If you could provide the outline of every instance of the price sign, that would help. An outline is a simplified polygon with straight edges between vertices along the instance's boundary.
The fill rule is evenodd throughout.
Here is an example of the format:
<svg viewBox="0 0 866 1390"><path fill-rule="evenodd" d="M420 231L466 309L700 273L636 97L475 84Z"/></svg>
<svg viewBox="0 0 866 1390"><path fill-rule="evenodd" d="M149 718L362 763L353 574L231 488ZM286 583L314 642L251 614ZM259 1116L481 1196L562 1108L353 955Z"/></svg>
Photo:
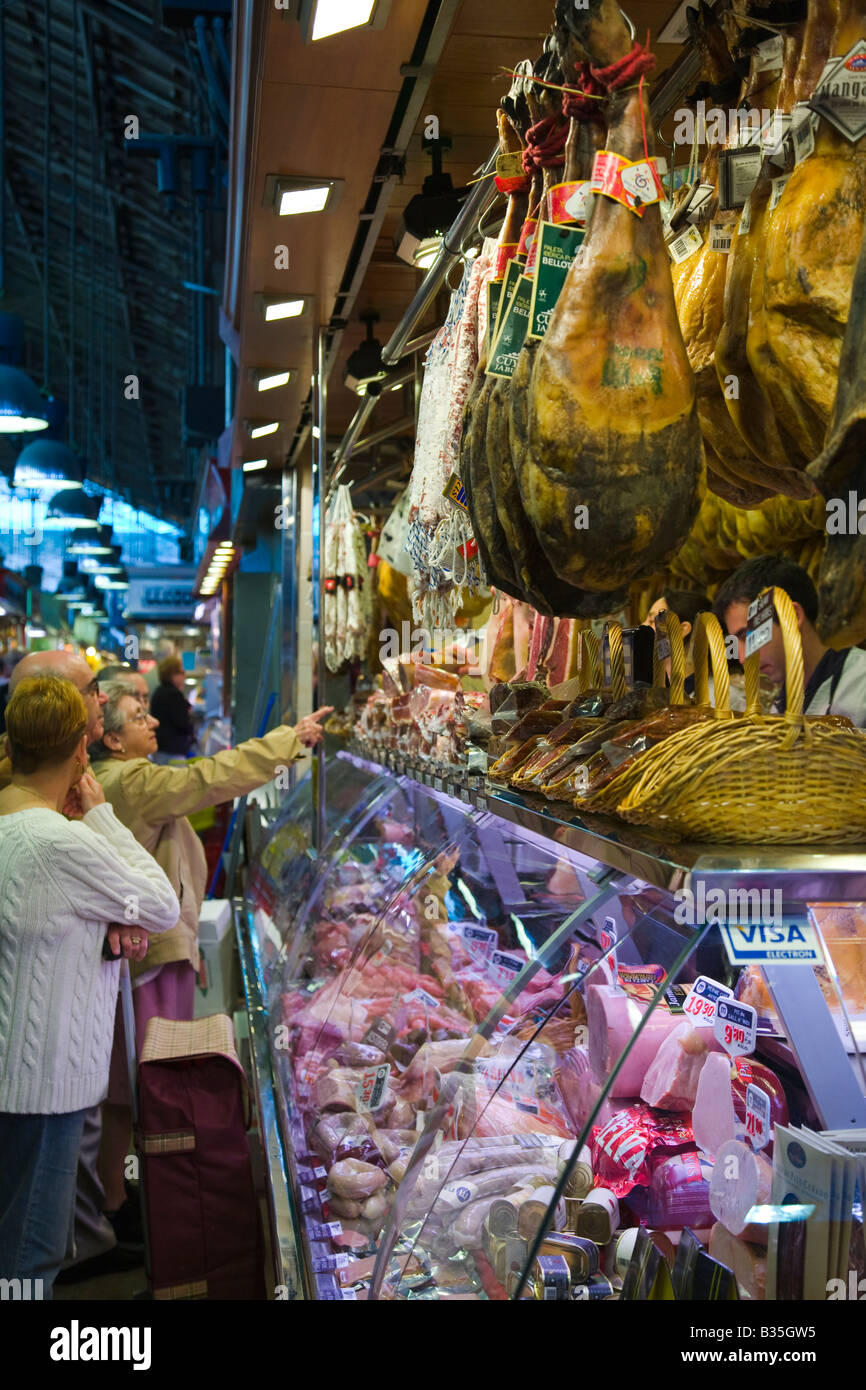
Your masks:
<svg viewBox="0 0 866 1390"><path fill-rule="evenodd" d="M312 1260L312 1268L314 1273L321 1273L334 1271L346 1268L350 1261L350 1256L345 1253L338 1253L325 1256L317 1257Z"/></svg>
<svg viewBox="0 0 866 1390"><path fill-rule="evenodd" d="M714 1026L717 1004L720 999L732 996L732 990L708 977L699 976L692 987L683 1005L683 1011L690 1019L695 1026Z"/></svg>
<svg viewBox="0 0 866 1390"><path fill-rule="evenodd" d="M714 1035L731 1057L749 1055L754 1051L757 1032L757 1011L751 1006L723 998L717 1002Z"/></svg>
<svg viewBox="0 0 866 1390"><path fill-rule="evenodd" d="M493 950L498 942L498 935L495 930L470 924L463 924L461 933L471 955L482 963L487 963Z"/></svg>
<svg viewBox="0 0 866 1390"><path fill-rule="evenodd" d="M341 1222L337 1221L324 1224L311 1222L308 1226L308 1232L310 1240L315 1241L329 1241L343 1234L343 1230Z"/></svg>
<svg viewBox="0 0 866 1390"><path fill-rule="evenodd" d="M771 1121L770 1100L766 1092L751 1083L746 1088L746 1131L754 1150L760 1150L769 1142Z"/></svg>
<svg viewBox="0 0 866 1390"><path fill-rule="evenodd" d="M433 782L433 787L437 792L442 792L443 788L443 784L442 779L438 777L434 777Z"/></svg>
<svg viewBox="0 0 866 1390"><path fill-rule="evenodd" d="M524 963L521 958L502 952L494 950L491 956L489 974L492 981L504 989L508 987L517 976L523 968Z"/></svg>
<svg viewBox="0 0 866 1390"><path fill-rule="evenodd" d="M422 988L417 988L410 993L404 996L404 1003L409 1004L416 1002L423 1004L427 1009L434 1009L438 1007L438 1001L430 994Z"/></svg>
<svg viewBox="0 0 866 1390"><path fill-rule="evenodd" d="M770 642L772 638L774 615L772 591L761 595L751 604L748 610L748 623L746 639L746 657L750 656Z"/></svg>
<svg viewBox="0 0 866 1390"><path fill-rule="evenodd" d="M355 1092L359 1110L376 1110L381 1103L390 1074L390 1065L386 1063L366 1069L361 1073L361 1080Z"/></svg>

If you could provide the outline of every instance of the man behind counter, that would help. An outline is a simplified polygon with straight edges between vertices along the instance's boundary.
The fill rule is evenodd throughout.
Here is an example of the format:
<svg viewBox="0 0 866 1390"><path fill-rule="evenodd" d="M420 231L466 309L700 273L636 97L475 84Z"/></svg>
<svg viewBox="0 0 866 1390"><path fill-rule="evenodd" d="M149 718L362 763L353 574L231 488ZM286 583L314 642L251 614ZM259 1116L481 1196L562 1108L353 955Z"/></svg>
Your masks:
<svg viewBox="0 0 866 1390"><path fill-rule="evenodd" d="M832 714L848 717L856 727L866 728L866 651L856 648L838 651L825 647L816 629L819 605L817 591L807 572L794 562L777 556L766 556L746 562L721 586L714 603L714 612L728 632L739 640L740 661L744 661L749 605L768 587L777 587L784 590L792 601L802 639L805 683L804 713L814 716ZM771 641L760 650L760 673L782 688L773 712L784 713L786 708L785 674L786 670L783 637L778 621L774 621Z"/></svg>

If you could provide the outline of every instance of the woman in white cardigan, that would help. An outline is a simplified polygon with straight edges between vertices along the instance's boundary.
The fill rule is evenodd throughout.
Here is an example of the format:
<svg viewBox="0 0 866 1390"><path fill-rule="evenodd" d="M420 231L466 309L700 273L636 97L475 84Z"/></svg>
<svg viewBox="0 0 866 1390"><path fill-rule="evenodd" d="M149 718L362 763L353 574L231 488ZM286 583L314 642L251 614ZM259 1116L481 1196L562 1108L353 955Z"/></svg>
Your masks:
<svg viewBox="0 0 866 1390"><path fill-rule="evenodd" d="M104 943L129 958L143 958L149 933L169 930L177 920L180 906L168 880L153 858L116 819L97 781L86 770L86 711L81 695L69 681L48 677L21 680L6 709L7 749L12 765L12 782L0 794L0 1278L41 1279L43 1298L50 1290L65 1253L72 1220L77 1159L85 1111L106 1095L120 963L103 955ZM74 787L83 819L67 820L61 811Z"/></svg>

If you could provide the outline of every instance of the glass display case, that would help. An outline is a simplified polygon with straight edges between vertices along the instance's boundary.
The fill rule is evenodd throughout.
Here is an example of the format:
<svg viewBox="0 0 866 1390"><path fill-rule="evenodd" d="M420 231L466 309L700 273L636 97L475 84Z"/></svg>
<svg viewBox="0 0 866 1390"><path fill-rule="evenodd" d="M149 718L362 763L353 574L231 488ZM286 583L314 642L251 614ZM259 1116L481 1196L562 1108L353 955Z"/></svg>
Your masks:
<svg viewBox="0 0 866 1390"><path fill-rule="evenodd" d="M866 1141L866 906L866 858L855 853L675 848L528 804L513 794L449 784L420 771L378 772L343 755L336 776L368 778L351 813L334 823L327 851L284 915L261 1014L267 1017L267 1082L290 1212L280 1232L284 1296L326 1299L695 1299L828 1297L851 1268L866 1274L862 1219ZM269 878L294 890L299 871L270 844ZM252 920L249 900L238 925Z"/></svg>

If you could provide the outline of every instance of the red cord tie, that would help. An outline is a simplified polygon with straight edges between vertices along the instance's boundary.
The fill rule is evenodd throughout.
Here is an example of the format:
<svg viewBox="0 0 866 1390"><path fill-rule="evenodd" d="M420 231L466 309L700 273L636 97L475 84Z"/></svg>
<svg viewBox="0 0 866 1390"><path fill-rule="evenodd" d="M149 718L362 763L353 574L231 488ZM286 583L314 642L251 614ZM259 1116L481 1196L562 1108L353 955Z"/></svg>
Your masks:
<svg viewBox="0 0 866 1390"><path fill-rule="evenodd" d="M579 91L566 91L563 95L562 112L568 120L594 121L604 125L605 117L604 103L598 99L604 95L604 88L595 80L589 63L577 63L576 67Z"/></svg>
<svg viewBox="0 0 866 1390"><path fill-rule="evenodd" d="M599 68L590 65L590 74L606 91L613 92L636 81L656 69L656 59L647 46L636 40L630 53L623 58L607 67Z"/></svg>
<svg viewBox="0 0 866 1390"><path fill-rule="evenodd" d="M563 163L565 147L568 133L568 123L560 114L543 119L529 129L526 136L526 146L523 153L523 169L529 176L537 169L553 168Z"/></svg>

